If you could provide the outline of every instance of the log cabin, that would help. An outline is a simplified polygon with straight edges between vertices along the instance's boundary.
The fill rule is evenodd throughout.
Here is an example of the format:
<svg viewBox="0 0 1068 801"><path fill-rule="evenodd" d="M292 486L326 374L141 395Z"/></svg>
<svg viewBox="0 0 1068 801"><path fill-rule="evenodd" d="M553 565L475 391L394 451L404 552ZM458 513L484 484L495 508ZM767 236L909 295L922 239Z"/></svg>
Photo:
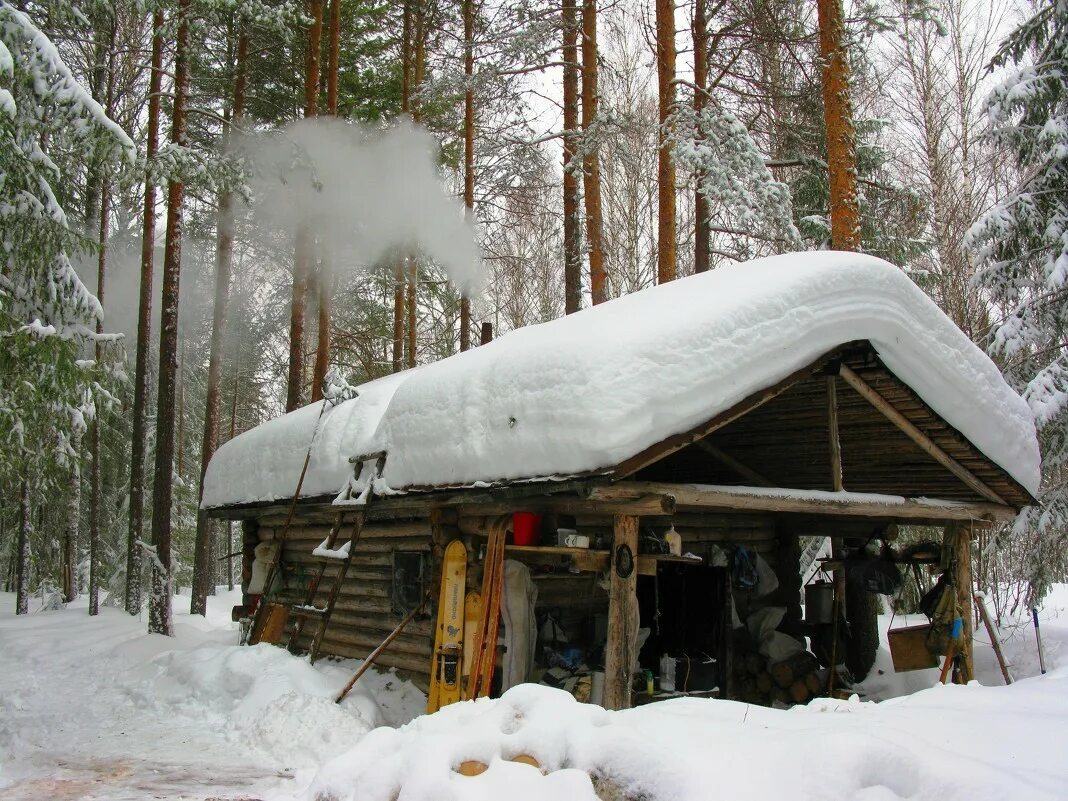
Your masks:
<svg viewBox="0 0 1068 801"><path fill-rule="evenodd" d="M935 563L965 629L956 676L971 677L971 544L977 529L1007 522L1036 499L1040 470L1037 440L1030 411L993 364L900 269L878 259L851 253L821 252L780 256L734 265L644 290L548 323L522 328L466 353L366 383L354 398L310 405L245 432L218 449L206 473L202 505L215 518L242 521L244 590L248 593L259 553L271 568L264 599L295 614L278 616L273 638L318 655L362 658L379 648L377 662L426 687L434 664L435 603L444 547L457 538L466 545L468 588L478 590L491 533L507 529L505 558L523 566L533 619L532 650L518 680L558 682L611 709L685 693L789 704L834 691L850 625L863 626L864 564L909 561L891 546L902 526L927 526L940 535L926 561ZM803 588L824 542L831 612L802 608ZM411 621L382 650L379 646L402 621ZM591 681L566 681L588 669Z"/></svg>

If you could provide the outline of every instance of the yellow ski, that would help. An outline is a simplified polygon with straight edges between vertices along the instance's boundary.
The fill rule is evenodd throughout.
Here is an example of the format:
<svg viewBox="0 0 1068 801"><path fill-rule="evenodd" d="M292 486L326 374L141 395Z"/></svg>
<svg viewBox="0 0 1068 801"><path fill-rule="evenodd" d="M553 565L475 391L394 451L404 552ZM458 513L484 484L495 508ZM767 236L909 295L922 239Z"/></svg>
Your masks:
<svg viewBox="0 0 1068 801"><path fill-rule="evenodd" d="M447 547L443 558L441 588L439 598L435 636L435 645L432 661L427 711L431 714L444 706L460 700L460 677L463 655L463 633L466 580L467 552L462 540L454 540Z"/></svg>

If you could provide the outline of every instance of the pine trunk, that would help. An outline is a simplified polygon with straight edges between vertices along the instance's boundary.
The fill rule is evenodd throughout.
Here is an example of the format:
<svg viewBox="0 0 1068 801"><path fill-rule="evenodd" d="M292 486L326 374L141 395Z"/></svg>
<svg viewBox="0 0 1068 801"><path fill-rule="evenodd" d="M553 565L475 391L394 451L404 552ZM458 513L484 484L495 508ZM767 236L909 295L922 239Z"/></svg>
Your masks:
<svg viewBox="0 0 1068 801"><path fill-rule="evenodd" d="M299 225L295 235L290 332L290 346L286 412L291 411L303 405L305 317L308 286L312 265L312 252L314 238L306 222ZM322 25L322 0L308 0L306 10L311 21L305 53L305 96L304 115L306 119L314 118L318 112L319 71Z"/></svg>
<svg viewBox="0 0 1068 801"><path fill-rule="evenodd" d="M403 257L398 256L393 269L394 290L393 305L393 325L392 370L395 374L404 368L404 341L405 277ZM406 0L403 5L402 20L402 47L401 51L402 83L401 109L403 114L410 114L410 101L412 62L412 14L411 3Z"/></svg>
<svg viewBox="0 0 1068 801"><path fill-rule="evenodd" d="M706 9L707 0L694 0L694 11L692 23L692 34L694 50L694 109L699 119L707 101L708 83L708 63L709 39ZM710 262L710 233L709 206L707 198L702 191L704 173L699 168L695 176L694 213L695 219L694 273L707 272Z"/></svg>
<svg viewBox="0 0 1068 801"><path fill-rule="evenodd" d="M328 114L336 117L338 113L338 90L341 7L340 0L330 0L329 15L327 91Z"/></svg>
<svg viewBox="0 0 1068 801"><path fill-rule="evenodd" d="M590 268L591 299L594 306L607 300L606 294L603 244L600 176L598 151L592 141L598 108L597 21L597 0L584 0L582 11L582 126L584 138L583 180L584 198L586 213L586 234Z"/></svg>
<svg viewBox="0 0 1068 801"><path fill-rule="evenodd" d="M20 489L20 526L19 530L16 569L16 615L28 614L30 561L30 539L32 520L31 516L29 483L27 479L23 478Z"/></svg>
<svg viewBox="0 0 1068 801"><path fill-rule="evenodd" d="M99 580L101 537L102 472L100 432L102 411L99 407L90 425L90 439L91 459L89 513L89 615L94 616L99 613ZM102 307L105 303L106 268L110 202L110 188L106 177L101 183L99 230L99 245L96 296ZM99 364L104 357L103 346L98 342L95 348L95 359ZM98 334L102 333L102 320L97 319L96 330Z"/></svg>
<svg viewBox="0 0 1068 801"><path fill-rule="evenodd" d="M658 189L658 283L664 283L675 279L677 274L676 241L676 177L671 145L668 140L668 119L674 109L675 95L674 83L676 70L674 3L670 0L656 0L655 8L656 26L656 56L658 80L659 114Z"/></svg>
<svg viewBox="0 0 1068 801"><path fill-rule="evenodd" d="M146 413L153 291L156 187L146 175L142 228L141 267L133 404L129 519L127 553L125 609L131 615L139 615L142 605L142 557L140 543L143 539L146 436ZM158 151L161 86L162 80L162 38L159 33L164 23L162 9L153 13L153 31L149 93L146 158L150 163Z"/></svg>
<svg viewBox="0 0 1068 801"><path fill-rule="evenodd" d="M474 220L474 132L475 127L474 106L474 96L472 84L474 60L474 0L462 0L462 10L464 30L464 64L466 81L464 103L464 200L467 219L473 224ZM460 351L467 351L470 347L470 301L465 292L461 295L460 306Z"/></svg>
<svg viewBox="0 0 1068 801"><path fill-rule="evenodd" d="M178 313L181 254L183 183L171 179L168 184L168 202L162 283L157 410L157 424L152 523L152 536L155 553L152 569L149 633L173 635L171 595L171 526L175 433L174 409L176 388L178 345ZM175 44L174 99L172 112L171 141L179 146L186 146L186 127L185 108L188 90L189 19L191 0L178 0L178 26Z"/></svg>
<svg viewBox="0 0 1068 801"><path fill-rule="evenodd" d="M230 191L220 194L217 222L217 237L215 291L201 454L200 495L202 499L204 478L208 464L218 446L223 353L232 267L234 232L234 199ZM198 509L190 614L206 614L206 595L212 594L214 566L211 562L211 548L214 526L204 511ZM240 23L241 29L238 35L235 64L235 76L231 117L224 130L223 149L227 149L231 128L241 128L245 98L248 39L244 23Z"/></svg>
<svg viewBox="0 0 1068 801"><path fill-rule="evenodd" d="M331 344L331 315L333 280L332 272L329 262L324 258L319 261L318 282L318 313L316 358L314 363L311 396L313 402L322 399L324 378L329 368ZM337 117L340 26L340 0L331 0L329 8L327 86L327 110L329 115Z"/></svg>
<svg viewBox="0 0 1068 801"><path fill-rule="evenodd" d="M860 250L860 219L856 180L855 137L850 95L849 68L844 40L843 14L841 0L817 0L819 24L820 52L823 65L823 92L830 199L831 247L838 250Z"/></svg>
<svg viewBox="0 0 1068 801"><path fill-rule="evenodd" d="M81 465L79 460L80 436L76 434L71 446L76 455L71 459L71 468L69 476L69 493L67 499L67 511L62 543L61 566L61 583L64 601L70 603L77 598L76 571L76 546L79 532L81 505Z"/></svg>
<svg viewBox="0 0 1068 801"><path fill-rule="evenodd" d="M417 299L418 265L415 256L408 256L407 261L408 266L407 289L407 332L406 367L411 368L416 367L417 355Z"/></svg>
<svg viewBox="0 0 1068 801"><path fill-rule="evenodd" d="M579 193L574 161L577 151L575 138L578 125L578 80L577 17L575 0L562 0L563 52L563 167L563 236L565 283L565 313L570 314L581 309L582 284L579 227Z"/></svg>
<svg viewBox="0 0 1068 801"><path fill-rule="evenodd" d="M412 30L414 50L412 54L412 65L409 89L418 92L424 80L426 63L426 50L428 31L427 9L424 1L417 0L412 21ZM417 362L417 317L419 265L417 256L411 252L406 259L408 269L406 293L407 297L407 341L406 364L409 369L415 367ZM416 123L420 122L421 115L418 102L409 97L409 105L413 119Z"/></svg>

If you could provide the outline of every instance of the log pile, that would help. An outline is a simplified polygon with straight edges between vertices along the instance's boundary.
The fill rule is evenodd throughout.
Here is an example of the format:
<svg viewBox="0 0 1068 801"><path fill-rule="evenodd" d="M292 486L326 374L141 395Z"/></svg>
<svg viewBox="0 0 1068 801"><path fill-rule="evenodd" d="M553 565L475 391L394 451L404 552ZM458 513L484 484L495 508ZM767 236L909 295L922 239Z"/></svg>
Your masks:
<svg viewBox="0 0 1068 801"><path fill-rule="evenodd" d="M751 703L770 705L776 703L784 705L802 704L822 694L824 688L819 665L815 657L810 652L800 652L778 662L769 664L767 658L756 652L750 651L734 661L735 683L739 699Z"/></svg>

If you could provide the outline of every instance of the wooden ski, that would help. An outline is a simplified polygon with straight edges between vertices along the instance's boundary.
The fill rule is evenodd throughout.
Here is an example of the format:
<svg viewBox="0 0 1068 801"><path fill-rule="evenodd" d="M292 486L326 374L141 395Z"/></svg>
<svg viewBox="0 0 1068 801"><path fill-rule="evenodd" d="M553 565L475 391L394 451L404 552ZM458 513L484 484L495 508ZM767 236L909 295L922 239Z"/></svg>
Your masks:
<svg viewBox="0 0 1068 801"><path fill-rule="evenodd" d="M461 540L454 540L447 547L443 558L441 587L438 606L436 631L427 710L431 714L444 706L460 700L460 684L463 653L463 634L467 553L466 548Z"/></svg>
<svg viewBox="0 0 1068 801"><path fill-rule="evenodd" d="M482 616L482 598L479 592L472 591L468 593L465 599L462 680L463 698L468 699L467 691L470 685L470 678L473 661L476 635Z"/></svg>
<svg viewBox="0 0 1068 801"><path fill-rule="evenodd" d="M506 520L502 520L492 527L487 546L483 572L482 599L483 608L473 653L473 660L466 698L484 697L489 694L496 661L497 641L505 548Z"/></svg>

